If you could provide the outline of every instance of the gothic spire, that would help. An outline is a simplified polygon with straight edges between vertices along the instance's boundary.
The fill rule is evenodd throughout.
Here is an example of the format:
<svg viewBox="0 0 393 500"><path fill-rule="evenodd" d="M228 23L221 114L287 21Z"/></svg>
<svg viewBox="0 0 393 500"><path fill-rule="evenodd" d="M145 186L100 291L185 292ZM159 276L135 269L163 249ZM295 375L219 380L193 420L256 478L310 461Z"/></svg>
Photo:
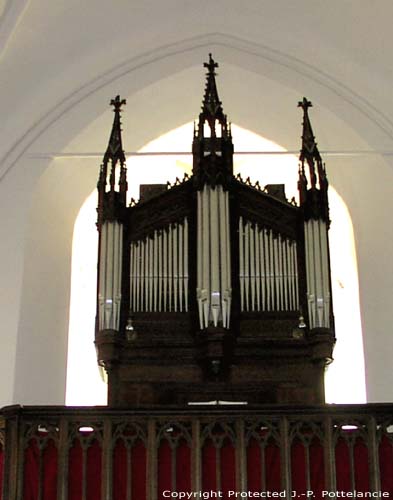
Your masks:
<svg viewBox="0 0 393 500"><path fill-rule="evenodd" d="M194 124L193 155L193 173L195 182L201 188L207 183L214 189L217 184L221 184L226 188L233 174L233 148L230 124L228 123L227 118L223 111L222 104L219 98L216 83L216 69L219 65L213 59L211 54L209 54L209 61L203 64L207 70L204 96L197 128Z"/></svg>
<svg viewBox="0 0 393 500"><path fill-rule="evenodd" d="M115 114L108 145L104 155L97 186L98 190L98 226L106 219L113 220L116 216L117 205L126 206L127 184L126 159L122 144L121 125L120 115L122 106L126 104L126 100L117 96L109 102L114 108ZM116 173L116 167L119 162L120 170L119 177ZM108 175L109 173L109 190L107 190ZM115 185L118 178L118 192ZM108 163L110 166L108 170Z"/></svg>
<svg viewBox="0 0 393 500"><path fill-rule="evenodd" d="M215 70L218 66L218 63L213 60L211 52L209 54L209 63L204 63L204 67L207 68L205 90L202 106L202 111L199 117L199 134L202 134L203 130L203 124L207 121L210 127L212 136L215 136L215 126L217 121L224 127L226 132L227 126L227 122L226 115L224 115L221 102L219 98L216 83L216 74Z"/></svg>
<svg viewBox="0 0 393 500"><path fill-rule="evenodd" d="M223 115L222 104L220 100L218 95L215 77L216 75L215 70L219 65L213 59L211 53L209 53L209 63L204 63L204 67L208 70L206 77L205 93L203 101L203 113L207 116L211 116L215 118L219 116L222 117Z"/></svg>
<svg viewBox="0 0 393 500"><path fill-rule="evenodd" d="M115 114L111 133L107 149L104 156L103 161L104 164L107 164L110 159L112 164L116 164L118 160L122 166L126 161L125 156L122 145L121 126L120 114L122 105L126 105L126 100L124 99L121 100L119 94L115 98L110 101L110 103L114 108L114 112Z"/></svg>
<svg viewBox="0 0 393 500"><path fill-rule="evenodd" d="M305 203L311 208L312 216L315 217L319 214L324 218L328 219L328 208L327 193L328 183L325 168L320 154L317 145L311 124L308 111L311 106L312 108L312 103L303 96L303 100L298 103L298 107L302 107L303 112L302 145L299 158L300 163L299 168L299 178L298 185L300 196L300 205ZM318 196L312 195L314 202L310 204L310 196L307 195L308 178L310 183L310 192L319 191ZM308 176L305 167L306 163L308 166ZM317 197L319 201L316 203Z"/></svg>
<svg viewBox="0 0 393 500"><path fill-rule="evenodd" d="M317 146L309 117L308 110L313 104L304 97L303 100L298 103L298 107L301 107L303 110L303 123L302 142L302 146L299 159L303 167L305 159L309 165L310 173L311 187L314 188L316 184L315 167L315 161L320 161L321 159Z"/></svg>

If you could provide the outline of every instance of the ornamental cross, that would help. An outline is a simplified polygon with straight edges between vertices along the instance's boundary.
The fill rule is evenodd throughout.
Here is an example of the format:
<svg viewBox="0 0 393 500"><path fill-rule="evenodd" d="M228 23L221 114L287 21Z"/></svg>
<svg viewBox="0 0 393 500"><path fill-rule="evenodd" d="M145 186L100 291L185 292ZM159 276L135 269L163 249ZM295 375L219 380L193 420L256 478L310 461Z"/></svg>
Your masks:
<svg viewBox="0 0 393 500"><path fill-rule="evenodd" d="M210 74L214 74L214 69L218 67L218 63L217 63L213 60L212 55L213 54L209 53L209 61L208 63L204 63L204 68L205 66L208 70Z"/></svg>
<svg viewBox="0 0 393 500"><path fill-rule="evenodd" d="M312 103L305 98L307 97L303 97L303 100L298 102L298 107L302 107L302 109L306 112L310 106L311 107L312 107Z"/></svg>
<svg viewBox="0 0 393 500"><path fill-rule="evenodd" d="M120 96L118 94L115 98L110 101L110 105L114 106L114 111L120 111L121 106L126 104L126 100L124 99L120 100Z"/></svg>

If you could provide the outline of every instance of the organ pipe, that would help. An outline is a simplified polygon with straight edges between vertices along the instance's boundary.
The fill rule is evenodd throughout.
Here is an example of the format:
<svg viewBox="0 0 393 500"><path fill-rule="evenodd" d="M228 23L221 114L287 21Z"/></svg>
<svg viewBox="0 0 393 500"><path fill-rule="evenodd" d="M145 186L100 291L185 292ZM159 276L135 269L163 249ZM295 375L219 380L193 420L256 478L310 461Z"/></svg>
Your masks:
<svg viewBox="0 0 393 500"><path fill-rule="evenodd" d="M221 324L225 328L229 328L231 300L230 245L228 192L224 191L222 186L218 185L214 189L207 185L198 193L197 200L197 294L200 328L205 330L211 323L215 326Z"/></svg>
<svg viewBox="0 0 393 500"><path fill-rule="evenodd" d="M241 310L244 310L244 236L243 219L241 216L239 219L239 272L240 290L241 306Z"/></svg>
<svg viewBox="0 0 393 500"><path fill-rule="evenodd" d="M119 330L120 318L121 292L122 256L123 252L123 225L117 222L104 222L101 227L101 237L99 267L98 307L99 311L99 329L102 330L106 329Z"/></svg>
<svg viewBox="0 0 393 500"><path fill-rule="evenodd" d="M306 261L307 285L307 293L310 328L323 327L330 328L330 287L329 272L328 251L327 228L326 222L322 220L315 220L311 219L305 223L305 239Z"/></svg>
<svg viewBox="0 0 393 500"><path fill-rule="evenodd" d="M188 281L189 277L188 256L188 222L187 218L185 218L184 223L183 239L184 245L184 278L183 280L184 284L185 306L185 311L188 312Z"/></svg>
<svg viewBox="0 0 393 500"><path fill-rule="evenodd" d="M180 312L188 310L188 223L186 218L180 223L173 224L159 231L155 230L152 234L140 240L131 243L130 252L130 311L139 312L169 311Z"/></svg>
<svg viewBox="0 0 393 500"><path fill-rule="evenodd" d="M239 222L239 269L240 291L240 302L242 311L289 311L298 309L297 282L296 243L281 234L273 234L272 230L263 228L240 217Z"/></svg>

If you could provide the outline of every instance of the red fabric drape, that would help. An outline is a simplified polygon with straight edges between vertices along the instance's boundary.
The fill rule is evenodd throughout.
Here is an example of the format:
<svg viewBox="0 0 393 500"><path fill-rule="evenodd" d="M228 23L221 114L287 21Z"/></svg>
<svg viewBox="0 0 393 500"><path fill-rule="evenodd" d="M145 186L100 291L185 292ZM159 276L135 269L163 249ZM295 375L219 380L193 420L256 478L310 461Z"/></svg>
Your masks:
<svg viewBox="0 0 393 500"><path fill-rule="evenodd" d="M41 454L42 480L42 496L43 500L56 500L57 494L57 450L53 440L48 440L46 445ZM24 500L38 500L39 484L40 454L36 439L32 439L29 443L24 455L25 462L24 477Z"/></svg>
<svg viewBox="0 0 393 500"><path fill-rule="evenodd" d="M43 462L43 500L56 500L57 496L57 484L58 462L58 456L57 449L53 441L54 440L50 440L44 450L42 458Z"/></svg>
<svg viewBox="0 0 393 500"><path fill-rule="evenodd" d="M142 441L137 441L130 451L131 462L129 471L127 471L127 449L123 441L120 438L115 445L113 453L113 473L112 477L113 491L113 500L125 500L127 491L127 477L131 484L131 497L140 500L146 500L146 451L145 446Z"/></svg>
<svg viewBox="0 0 393 500"><path fill-rule="evenodd" d="M250 440L247 451L247 468L248 490L257 492L263 490L272 492L281 490L280 452L278 446L271 442L264 447L261 447L257 440L253 438ZM262 466L263 462L265 470L266 484L263 484L262 477Z"/></svg>
<svg viewBox="0 0 393 500"><path fill-rule="evenodd" d="M262 473L261 452L260 445L256 439L252 438L249 442L247 450L247 473L248 485L247 489L253 492L261 491L263 487L262 484Z"/></svg>
<svg viewBox="0 0 393 500"><path fill-rule="evenodd" d="M213 444L211 440L207 440L204 445L202 451L202 487L203 491L208 491L212 490L216 491L216 449Z"/></svg>
<svg viewBox="0 0 393 500"><path fill-rule="evenodd" d="M291 448L291 469L292 485L292 489L296 491L298 495L304 495L307 489L306 476L306 461L305 448L303 444L297 439L293 441Z"/></svg>
<svg viewBox="0 0 393 500"><path fill-rule="evenodd" d="M166 490L172 490L172 454L170 446L168 440L162 440L159 447L157 456L158 460L158 499L160 500L163 498L162 493Z"/></svg>
<svg viewBox="0 0 393 500"><path fill-rule="evenodd" d="M310 463L310 477L311 489L315 495L315 500L320 500L322 497L322 492L325 488L325 478L324 455L324 451L322 445L318 439L314 439L310 445L309 449Z"/></svg>
<svg viewBox="0 0 393 500"><path fill-rule="evenodd" d="M389 497L392 498L393 496L393 444L385 435L380 442L379 451L379 461L381 481L381 490L384 491L389 492Z"/></svg>
<svg viewBox="0 0 393 500"><path fill-rule="evenodd" d="M144 444L142 441L138 441L132 449L132 486L131 490L132 494L132 498L140 500L146 500L147 476L147 464L146 449Z"/></svg>
<svg viewBox="0 0 393 500"><path fill-rule="evenodd" d="M223 493L223 499L228 498L228 490L236 491L236 467L235 448L231 442L226 441L220 451L221 457L221 489Z"/></svg>
<svg viewBox="0 0 393 500"><path fill-rule="evenodd" d="M281 463L280 450L278 446L274 443L270 443L266 446L265 451L266 475L266 490L271 492L278 491L282 490L281 483Z"/></svg>
<svg viewBox="0 0 393 500"><path fill-rule="evenodd" d="M176 489L179 491L191 491L191 450L189 446L185 440L182 440L179 444L176 453Z"/></svg>
<svg viewBox="0 0 393 500"><path fill-rule="evenodd" d="M339 438L337 442L335 451L336 471L337 490L344 491L351 491L350 468L350 451L348 446L346 442L343 438Z"/></svg>
<svg viewBox="0 0 393 500"><path fill-rule="evenodd" d="M24 455L24 500L37 500L38 496L39 478L39 451L36 440L34 439L29 442L29 443Z"/></svg>
<svg viewBox="0 0 393 500"><path fill-rule="evenodd" d="M4 451L2 447L0 445L0 500L2 500L3 483L4 471Z"/></svg>
<svg viewBox="0 0 393 500"><path fill-rule="evenodd" d="M355 478L355 487L357 491L365 492L370 490L369 481L368 449L363 440L359 439L355 442L354 451L354 456Z"/></svg>
<svg viewBox="0 0 393 500"><path fill-rule="evenodd" d="M69 451L68 478L68 500L80 500L82 497L82 472L83 454L81 445L79 440L75 440L72 446Z"/></svg>
<svg viewBox="0 0 393 500"><path fill-rule="evenodd" d="M124 444L123 440L118 440L115 445L113 455L113 500L122 500L126 498L127 486L127 450Z"/></svg>
<svg viewBox="0 0 393 500"><path fill-rule="evenodd" d="M87 500L95 500L101 496L102 472L102 452L101 447L97 440L94 440L87 449L86 458L86 494ZM68 490L68 500L81 500L82 496L83 472L83 451L79 440L75 440L69 452L69 467Z"/></svg>
<svg viewBox="0 0 393 500"><path fill-rule="evenodd" d="M251 438L247 450L247 465L248 487L251 491L281 491L280 452L279 447L273 443L269 443L265 448L261 448L257 440ZM177 484L171 486L171 452L168 442L164 439L158 451L158 489L160 494L165 489L171 490L175 486L178 491L191 491L191 449L185 441L181 441L176 451L176 472ZM41 454L42 472L42 488L43 500L55 500L57 493L58 453L53 440L49 440ZM131 479L132 497L141 500L146 500L147 474L146 448L141 440L131 450L131 469L128 474ZM38 496L39 469L40 457L36 440L32 438L24 454L24 500L37 500ZM102 451L98 442L94 441L87 450L86 464L87 500L92 500L100 497L102 477ZM69 459L68 500L80 500L82 495L82 464L83 454L80 442L76 439L69 451ZM122 441L117 441L113 457L113 500L124 500L126 489L127 451ZM311 488L315 495L315 500L319 500L325 483L324 472L324 455L321 443L316 438L309 447ZM350 449L345 440L340 437L335 450L337 490L351 491L350 476ZM364 442L359 438L354 445L355 487L358 491L369 491L369 476L368 451ZM379 447L379 455L381 478L381 489L393 495L393 444L384 436ZM232 444L228 441L219 452L221 461L221 487L225 498L227 490L236 490L235 479L235 450ZM217 486L216 469L216 449L209 439L202 449L202 486L205 491L216 490ZM291 456L293 489L301 493L305 491L305 449L298 439L291 448ZM265 463L266 484L262 484L262 462ZM2 453L0 449L0 472L1 468Z"/></svg>
<svg viewBox="0 0 393 500"><path fill-rule="evenodd" d="M101 498L102 470L102 450L100 445L98 441L94 440L87 450L86 475L86 494L87 500L96 500Z"/></svg>

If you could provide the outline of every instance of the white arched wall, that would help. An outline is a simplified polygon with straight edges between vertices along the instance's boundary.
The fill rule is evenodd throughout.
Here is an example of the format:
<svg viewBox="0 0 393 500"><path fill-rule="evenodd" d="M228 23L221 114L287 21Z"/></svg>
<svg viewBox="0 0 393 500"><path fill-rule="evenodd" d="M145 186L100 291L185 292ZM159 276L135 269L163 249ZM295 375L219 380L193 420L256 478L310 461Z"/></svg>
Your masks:
<svg viewBox="0 0 393 500"><path fill-rule="evenodd" d="M3 172L7 172L0 185L2 216L5 220L9 245L1 249L1 264L5 287L13 292L4 294L2 305L6 319L6 346L2 352L2 363L11 385L1 393L2 402L41 403L60 403L64 401L67 320L72 226L78 209L96 181L99 159L51 158L51 153L104 152L112 118L110 110L97 117L110 98L119 92L128 98L125 141L127 150L135 150L153 138L197 116L203 91L203 72L201 64L209 47L221 63L219 85L225 111L241 125L281 144L289 150L299 149L300 116L295 106L304 93L315 102L312 118L321 149L370 150L387 140L388 131L363 109L324 83L322 74L318 80L283 63L280 54L270 59L245 49L239 41L216 35L199 39L194 48L189 40L182 51L161 55L158 50L157 57L106 80L102 78L90 80L70 94L66 100L54 103L55 86L50 88L49 96L52 106L37 124L27 129L3 160ZM359 261L360 293L365 344L369 400L392 400L391 377L383 369L391 355L393 343L388 336L392 266L390 258L392 231L389 221L389 190L392 180L392 169L379 154L327 158L329 176L348 206L353 220ZM369 130L373 130L374 145L367 142ZM347 126L357 117L352 129ZM380 265L374 270L374 258Z"/></svg>

